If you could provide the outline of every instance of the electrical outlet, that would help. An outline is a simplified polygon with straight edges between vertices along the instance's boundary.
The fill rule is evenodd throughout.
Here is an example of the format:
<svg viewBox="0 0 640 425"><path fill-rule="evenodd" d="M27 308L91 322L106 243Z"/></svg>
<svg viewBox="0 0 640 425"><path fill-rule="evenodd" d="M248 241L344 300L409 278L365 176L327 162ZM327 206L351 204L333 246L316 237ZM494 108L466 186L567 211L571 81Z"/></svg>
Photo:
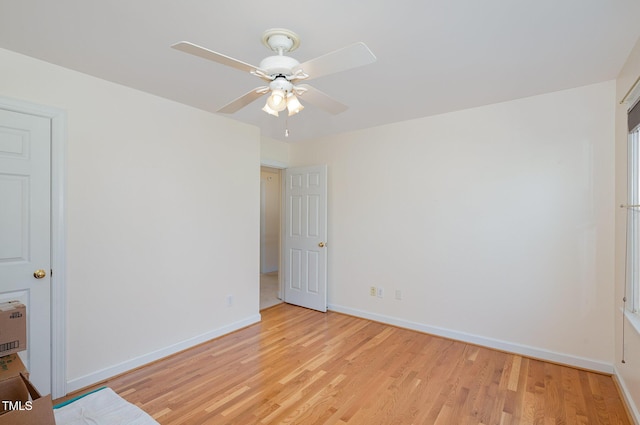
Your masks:
<svg viewBox="0 0 640 425"><path fill-rule="evenodd" d="M398 289L396 290L395 291L395 299L398 300L402 300L402 291Z"/></svg>
<svg viewBox="0 0 640 425"><path fill-rule="evenodd" d="M379 298L383 298L384 294L384 289L382 288L377 288L377 295Z"/></svg>
<svg viewBox="0 0 640 425"><path fill-rule="evenodd" d="M229 307L233 306L233 295L227 295L226 298L226 303L227 307Z"/></svg>
<svg viewBox="0 0 640 425"><path fill-rule="evenodd" d="M370 296L376 296L377 292L377 291L376 287L372 286L370 288Z"/></svg>

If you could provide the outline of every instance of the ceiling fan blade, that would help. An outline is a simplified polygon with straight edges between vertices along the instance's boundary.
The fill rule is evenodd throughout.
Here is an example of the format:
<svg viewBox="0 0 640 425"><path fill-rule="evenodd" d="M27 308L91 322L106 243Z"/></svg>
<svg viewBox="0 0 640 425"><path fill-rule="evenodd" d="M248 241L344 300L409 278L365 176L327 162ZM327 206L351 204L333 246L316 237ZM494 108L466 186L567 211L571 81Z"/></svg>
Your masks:
<svg viewBox="0 0 640 425"><path fill-rule="evenodd" d="M303 92L299 95L301 99L330 113L335 115L345 111L348 107L329 96L323 92L307 84L301 84L296 86L296 88L301 88Z"/></svg>
<svg viewBox="0 0 640 425"><path fill-rule="evenodd" d="M326 75L343 71L372 63L376 61L376 57L364 43L359 42L326 54L303 63L294 68L294 72L299 69L303 70L309 76L308 80Z"/></svg>
<svg viewBox="0 0 640 425"><path fill-rule="evenodd" d="M229 114L234 113L253 102L268 92L268 87L258 87L243 95L217 110L217 112Z"/></svg>
<svg viewBox="0 0 640 425"><path fill-rule="evenodd" d="M222 64L228 66L247 72L251 72L260 69L255 66L230 57L220 53L215 52L205 48L189 42L184 41L171 45L172 48Z"/></svg>

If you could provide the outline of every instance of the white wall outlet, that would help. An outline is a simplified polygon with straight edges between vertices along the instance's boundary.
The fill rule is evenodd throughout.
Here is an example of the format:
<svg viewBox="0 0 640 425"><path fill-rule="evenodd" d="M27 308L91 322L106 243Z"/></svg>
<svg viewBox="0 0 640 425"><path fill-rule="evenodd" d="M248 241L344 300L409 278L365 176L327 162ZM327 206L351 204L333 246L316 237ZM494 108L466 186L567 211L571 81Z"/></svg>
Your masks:
<svg viewBox="0 0 640 425"><path fill-rule="evenodd" d="M395 299L398 300L402 300L402 291L398 289L396 289L395 292Z"/></svg>
<svg viewBox="0 0 640 425"><path fill-rule="evenodd" d="M377 291L376 287L372 286L370 288L370 295L372 296L376 296L377 292Z"/></svg>
<svg viewBox="0 0 640 425"><path fill-rule="evenodd" d="M379 298L383 298L384 294L384 289L382 288L377 288L377 295Z"/></svg>
<svg viewBox="0 0 640 425"><path fill-rule="evenodd" d="M227 307L229 307L233 306L233 294L232 296L231 294L226 296L226 303Z"/></svg>

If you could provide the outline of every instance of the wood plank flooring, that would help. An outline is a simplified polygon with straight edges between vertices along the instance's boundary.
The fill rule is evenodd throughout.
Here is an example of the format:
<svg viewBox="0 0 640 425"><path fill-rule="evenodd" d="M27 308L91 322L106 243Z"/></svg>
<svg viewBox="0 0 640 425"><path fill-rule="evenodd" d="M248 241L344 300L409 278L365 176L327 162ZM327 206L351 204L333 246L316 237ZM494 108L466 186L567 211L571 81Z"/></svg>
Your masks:
<svg viewBox="0 0 640 425"><path fill-rule="evenodd" d="M612 377L522 357L331 312L325 314L285 304L262 311L262 322L107 381L103 383L150 414L162 425L247 424L359 424L373 425L448 424L454 425L491 424L631 424Z"/></svg>

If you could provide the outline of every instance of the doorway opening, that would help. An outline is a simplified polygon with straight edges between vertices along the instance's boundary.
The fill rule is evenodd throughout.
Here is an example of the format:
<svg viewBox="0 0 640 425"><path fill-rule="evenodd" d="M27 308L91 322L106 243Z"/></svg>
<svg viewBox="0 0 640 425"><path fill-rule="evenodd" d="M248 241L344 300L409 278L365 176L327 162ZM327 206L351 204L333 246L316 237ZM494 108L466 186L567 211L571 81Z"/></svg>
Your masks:
<svg viewBox="0 0 640 425"><path fill-rule="evenodd" d="M279 274L280 270L280 242L281 202L281 174L279 169L261 166L260 239L260 310L282 303Z"/></svg>

